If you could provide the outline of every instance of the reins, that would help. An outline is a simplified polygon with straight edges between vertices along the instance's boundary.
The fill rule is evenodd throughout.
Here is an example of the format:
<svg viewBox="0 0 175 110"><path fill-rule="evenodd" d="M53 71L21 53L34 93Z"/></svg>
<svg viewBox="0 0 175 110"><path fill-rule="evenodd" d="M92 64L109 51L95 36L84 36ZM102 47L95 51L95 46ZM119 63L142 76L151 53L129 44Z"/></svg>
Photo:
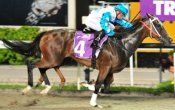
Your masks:
<svg viewBox="0 0 175 110"><path fill-rule="evenodd" d="M119 43L120 40L116 38L115 38L114 42L112 39L108 39L113 43L114 43L117 48L117 43L118 45L118 46L127 51L130 55L134 54L135 53L127 49L126 48L125 46Z"/></svg>
<svg viewBox="0 0 175 110"><path fill-rule="evenodd" d="M131 24L135 19L138 15L139 15L141 11L139 11L131 21Z"/></svg>
<svg viewBox="0 0 175 110"><path fill-rule="evenodd" d="M152 35L153 34L157 36L159 39L161 36L155 27L153 23L153 21L158 20L156 18L152 20L149 18L150 26L150 28L145 22L141 21L140 21L144 27L148 29L150 33L150 37L153 38ZM152 30L152 26L153 28L155 31Z"/></svg>

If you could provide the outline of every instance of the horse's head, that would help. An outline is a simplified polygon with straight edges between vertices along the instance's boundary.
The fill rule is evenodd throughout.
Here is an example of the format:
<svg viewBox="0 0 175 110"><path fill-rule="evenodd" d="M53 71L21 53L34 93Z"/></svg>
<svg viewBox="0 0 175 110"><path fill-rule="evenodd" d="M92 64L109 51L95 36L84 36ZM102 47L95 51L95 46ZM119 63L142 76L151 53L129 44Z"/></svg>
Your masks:
<svg viewBox="0 0 175 110"><path fill-rule="evenodd" d="M152 15L148 14L147 15L147 20L146 22L142 22L142 23L149 32L149 36L152 38L154 38L159 41L167 45L171 43L172 41L172 39L168 34L164 28L162 22L156 17Z"/></svg>

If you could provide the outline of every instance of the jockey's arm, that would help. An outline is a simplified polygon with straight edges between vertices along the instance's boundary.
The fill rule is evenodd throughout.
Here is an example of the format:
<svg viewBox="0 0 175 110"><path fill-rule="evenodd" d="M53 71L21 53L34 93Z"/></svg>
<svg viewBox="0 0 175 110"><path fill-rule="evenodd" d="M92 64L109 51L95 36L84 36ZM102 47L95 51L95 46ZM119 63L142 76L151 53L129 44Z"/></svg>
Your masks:
<svg viewBox="0 0 175 110"><path fill-rule="evenodd" d="M107 13L104 13L100 21L100 24L102 28L109 37L112 36L116 35L115 34L115 32L109 28L108 24L109 24L111 18L111 14L109 12L105 12Z"/></svg>
<svg viewBox="0 0 175 110"><path fill-rule="evenodd" d="M134 25L130 23L123 19L117 19L112 22L120 25L125 28L129 28L133 26Z"/></svg>

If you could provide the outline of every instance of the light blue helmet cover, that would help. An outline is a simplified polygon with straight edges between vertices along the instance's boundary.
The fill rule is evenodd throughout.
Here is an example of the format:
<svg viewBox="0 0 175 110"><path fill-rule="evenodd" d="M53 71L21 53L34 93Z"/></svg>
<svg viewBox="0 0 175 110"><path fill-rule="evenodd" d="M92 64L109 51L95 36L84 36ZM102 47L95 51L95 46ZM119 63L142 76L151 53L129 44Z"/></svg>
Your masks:
<svg viewBox="0 0 175 110"><path fill-rule="evenodd" d="M117 10L120 11L125 17L128 13L128 9L127 6L122 3L121 3L117 5L113 8L117 11Z"/></svg>

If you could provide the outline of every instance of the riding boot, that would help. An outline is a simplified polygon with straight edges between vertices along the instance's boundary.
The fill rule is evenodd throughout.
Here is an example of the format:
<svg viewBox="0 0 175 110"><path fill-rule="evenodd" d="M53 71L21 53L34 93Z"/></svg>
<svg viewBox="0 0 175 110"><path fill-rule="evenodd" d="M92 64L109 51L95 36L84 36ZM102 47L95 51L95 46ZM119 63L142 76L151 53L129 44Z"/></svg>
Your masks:
<svg viewBox="0 0 175 110"><path fill-rule="evenodd" d="M95 56L96 50L100 47L98 45L100 41L104 36L104 31L100 31L100 32L98 35L96 32L94 40L91 46L92 48L92 56L91 65L94 70L96 66L96 54Z"/></svg>
<svg viewBox="0 0 175 110"><path fill-rule="evenodd" d="M90 27L85 27L83 30L84 33L91 33L92 29L88 28Z"/></svg>
<svg viewBox="0 0 175 110"><path fill-rule="evenodd" d="M92 44L91 43L91 48L95 48L94 47L98 49L100 47L98 45L100 41L105 35L104 31L102 30L103 31L96 32L94 33L94 37L95 37Z"/></svg>
<svg viewBox="0 0 175 110"><path fill-rule="evenodd" d="M91 65L94 70L96 67L96 55L95 55L97 48L93 48L92 51L92 56Z"/></svg>
<svg viewBox="0 0 175 110"><path fill-rule="evenodd" d="M96 50L100 47L98 46L99 40L100 39L95 38L93 43L92 44L92 58L91 65L94 70L96 66L96 54L95 56Z"/></svg>

